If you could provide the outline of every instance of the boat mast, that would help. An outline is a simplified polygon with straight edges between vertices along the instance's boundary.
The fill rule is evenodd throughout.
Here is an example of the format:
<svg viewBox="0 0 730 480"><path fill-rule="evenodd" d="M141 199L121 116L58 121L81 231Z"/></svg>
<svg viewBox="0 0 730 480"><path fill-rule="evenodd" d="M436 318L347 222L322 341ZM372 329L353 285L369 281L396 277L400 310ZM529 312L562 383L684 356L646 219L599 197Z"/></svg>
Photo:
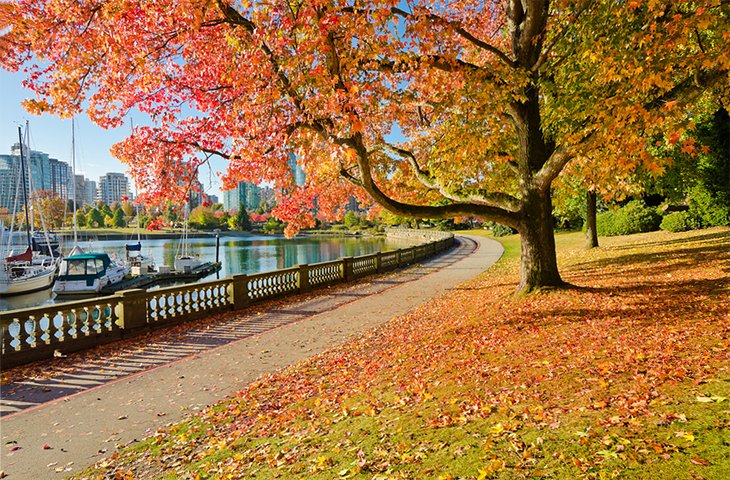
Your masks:
<svg viewBox="0 0 730 480"><path fill-rule="evenodd" d="M141 244L140 222L139 211L139 205L137 185L135 179L135 204L136 208L137 230L137 236L138 244L142 245ZM131 136L134 137L134 126L133 119L134 118L130 117L130 122ZM142 256L141 249L140 251L140 257Z"/></svg>
<svg viewBox="0 0 730 480"><path fill-rule="evenodd" d="M78 209L77 200L76 189L75 166L75 119L72 118L72 150L71 154L72 160L72 183L73 197L73 217L74 243L74 247L76 247L78 243L77 234L77 213Z"/></svg>
<svg viewBox="0 0 730 480"><path fill-rule="evenodd" d="M27 197L28 197L27 191L25 161L24 162L22 131L21 126L18 126L18 132L20 152L21 176L23 191L24 208L25 208L26 231L28 247L30 249L32 249L31 239L29 210L28 201Z"/></svg>

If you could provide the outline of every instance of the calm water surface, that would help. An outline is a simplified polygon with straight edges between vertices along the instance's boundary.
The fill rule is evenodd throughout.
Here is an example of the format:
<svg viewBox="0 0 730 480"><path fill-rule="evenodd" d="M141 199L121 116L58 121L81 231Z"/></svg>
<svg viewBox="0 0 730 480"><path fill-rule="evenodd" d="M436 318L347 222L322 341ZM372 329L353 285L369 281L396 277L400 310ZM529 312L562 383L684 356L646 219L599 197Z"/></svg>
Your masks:
<svg viewBox="0 0 730 480"><path fill-rule="evenodd" d="M269 271L290 267L299 264L324 262L347 256L357 256L409 246L414 244L410 241L380 237L360 237L303 236L290 239L269 236L231 237L221 236L220 241L220 260L223 267L218 274L219 278L238 273L253 273ZM142 253L153 258L156 265L173 265L175 256L181 248L180 241L175 239L142 239ZM53 303L51 288L43 291L14 297L0 298L0 311ZM137 241L111 241L79 242L80 246L87 252L104 252L124 258L125 254L124 246ZM215 261L215 237L188 239L188 253L199 255L205 261ZM217 278L215 273L202 280L211 280ZM66 242L69 248L64 248L64 254L70 247L70 242Z"/></svg>

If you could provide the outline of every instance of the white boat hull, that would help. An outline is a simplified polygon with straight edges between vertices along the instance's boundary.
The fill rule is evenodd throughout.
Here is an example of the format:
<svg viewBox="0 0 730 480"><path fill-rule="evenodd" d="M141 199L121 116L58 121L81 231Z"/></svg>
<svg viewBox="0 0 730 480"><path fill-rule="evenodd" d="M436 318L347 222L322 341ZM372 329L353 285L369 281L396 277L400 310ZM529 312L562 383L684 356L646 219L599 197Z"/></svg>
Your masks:
<svg viewBox="0 0 730 480"><path fill-rule="evenodd" d="M191 271L203 263L201 259L197 257L189 256L184 256L180 257L176 257L174 263L174 267L177 272L181 272L185 273Z"/></svg>
<svg viewBox="0 0 730 480"><path fill-rule="evenodd" d="M0 278L0 295L17 295L42 290L50 287L53 283L55 272L55 268L51 269L50 268L45 271L33 276L17 278L8 278L3 274Z"/></svg>
<svg viewBox="0 0 730 480"><path fill-rule="evenodd" d="M90 286L87 280L58 280L54 286L53 292L59 295L77 295L92 294L100 292L103 288L109 285L120 282L128 272L128 267L118 265L107 268L105 275L99 278L94 279Z"/></svg>

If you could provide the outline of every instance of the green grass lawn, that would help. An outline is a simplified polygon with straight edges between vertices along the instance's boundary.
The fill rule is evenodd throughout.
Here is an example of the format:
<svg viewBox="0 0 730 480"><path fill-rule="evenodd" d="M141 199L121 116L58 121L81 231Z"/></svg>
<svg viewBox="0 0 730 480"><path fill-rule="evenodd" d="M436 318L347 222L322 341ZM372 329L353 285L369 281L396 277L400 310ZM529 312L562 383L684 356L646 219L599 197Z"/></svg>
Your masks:
<svg viewBox="0 0 730 480"><path fill-rule="evenodd" d="M74 478L195 478L540 479L725 479L730 471L728 340L730 332L730 228L674 234L661 232L603 239L601 248L583 251L583 233L557 234L559 260L564 279L576 287L523 297L513 295L518 281L519 238L502 237L507 253L493 269L366 335L245 387L234 398L211 407L181 423L170 426Z"/></svg>

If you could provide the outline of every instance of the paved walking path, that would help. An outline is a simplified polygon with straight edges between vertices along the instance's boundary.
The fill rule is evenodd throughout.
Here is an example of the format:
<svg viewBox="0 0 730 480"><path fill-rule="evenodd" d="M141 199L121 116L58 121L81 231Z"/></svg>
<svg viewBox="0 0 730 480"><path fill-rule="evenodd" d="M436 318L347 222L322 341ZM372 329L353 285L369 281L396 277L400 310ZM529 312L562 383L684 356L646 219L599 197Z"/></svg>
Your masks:
<svg viewBox="0 0 730 480"><path fill-rule="evenodd" d="M239 315L232 313L215 325L192 329L177 339L129 349L111 359L99 359L80 364L78 370L48 380L26 381L4 387L0 404L2 438L0 469L11 479L45 479L62 478L111 454L119 446L143 438L164 424L180 420L191 413L232 394L264 373L272 372L322 352L409 310L475 276L493 264L502 255L502 247L497 242L468 236L459 236L457 248L396 273L310 297L299 302Z"/></svg>

